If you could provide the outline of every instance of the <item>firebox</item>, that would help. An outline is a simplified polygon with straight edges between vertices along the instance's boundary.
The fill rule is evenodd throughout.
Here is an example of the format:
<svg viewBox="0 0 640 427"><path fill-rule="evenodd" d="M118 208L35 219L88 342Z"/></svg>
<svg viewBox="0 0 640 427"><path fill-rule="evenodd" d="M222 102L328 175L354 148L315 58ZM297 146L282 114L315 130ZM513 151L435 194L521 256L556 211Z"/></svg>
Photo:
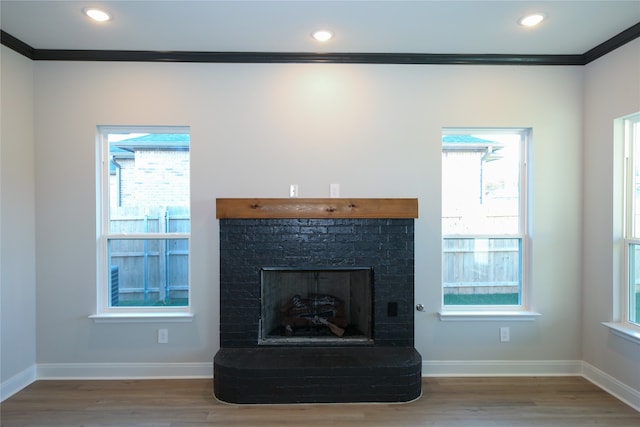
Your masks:
<svg viewBox="0 0 640 427"><path fill-rule="evenodd" d="M372 296L373 288L373 267L338 268L334 267L302 267L298 268L264 267L261 271L261 311L259 345L312 345L369 344L373 342Z"/></svg>

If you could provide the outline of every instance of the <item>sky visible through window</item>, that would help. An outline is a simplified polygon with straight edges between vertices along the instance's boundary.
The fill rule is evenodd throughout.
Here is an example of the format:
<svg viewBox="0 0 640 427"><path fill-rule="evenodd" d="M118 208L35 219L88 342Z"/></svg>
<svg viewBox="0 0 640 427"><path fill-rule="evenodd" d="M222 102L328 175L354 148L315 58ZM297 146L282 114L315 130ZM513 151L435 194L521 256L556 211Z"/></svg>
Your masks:
<svg viewBox="0 0 640 427"><path fill-rule="evenodd" d="M513 234L519 232L520 162L520 134L481 134L471 135L470 142L443 143L443 179L442 198L443 220L443 235L464 234Z"/></svg>

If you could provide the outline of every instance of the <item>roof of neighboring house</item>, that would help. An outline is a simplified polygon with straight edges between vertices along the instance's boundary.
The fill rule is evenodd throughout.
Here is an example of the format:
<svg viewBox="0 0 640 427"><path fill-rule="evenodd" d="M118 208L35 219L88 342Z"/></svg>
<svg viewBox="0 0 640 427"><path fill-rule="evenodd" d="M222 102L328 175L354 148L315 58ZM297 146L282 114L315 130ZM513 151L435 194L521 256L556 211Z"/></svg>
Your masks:
<svg viewBox="0 0 640 427"><path fill-rule="evenodd" d="M489 147L494 151L498 150L503 147L502 143L476 137L472 135L460 134L448 134L442 136L443 149L446 150L473 151L486 151Z"/></svg>
<svg viewBox="0 0 640 427"><path fill-rule="evenodd" d="M121 142L131 143L144 142L168 142L189 143L190 139L190 134L178 133L150 133L148 134L131 138L120 141Z"/></svg>
<svg viewBox="0 0 640 427"><path fill-rule="evenodd" d="M188 151L190 142L190 134L178 133L152 133L122 140L109 143L109 152L111 160L109 161L110 173L115 173L117 165L116 159L121 158L129 158L133 157L133 151L148 148L169 150L174 151Z"/></svg>
<svg viewBox="0 0 640 427"><path fill-rule="evenodd" d="M110 144L110 152L113 154L117 154L116 149L132 152L138 149L150 148L185 151L189 151L190 138L190 134L178 133L165 133L163 134L157 133L148 134L118 141Z"/></svg>
<svg viewBox="0 0 640 427"><path fill-rule="evenodd" d="M472 135L458 134L446 134L448 135L443 135L442 140L443 143L493 143L495 142L484 139L479 138Z"/></svg>

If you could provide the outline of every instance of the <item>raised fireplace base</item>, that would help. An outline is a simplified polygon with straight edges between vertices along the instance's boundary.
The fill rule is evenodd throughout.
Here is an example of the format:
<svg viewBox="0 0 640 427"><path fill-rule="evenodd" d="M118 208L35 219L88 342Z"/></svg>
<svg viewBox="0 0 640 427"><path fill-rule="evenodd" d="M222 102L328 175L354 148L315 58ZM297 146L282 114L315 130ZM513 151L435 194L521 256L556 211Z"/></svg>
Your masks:
<svg viewBox="0 0 640 427"><path fill-rule="evenodd" d="M219 350L214 359L214 393L217 399L228 403L247 404L322 403L389 402L409 402L421 396L421 355L412 347L254 347L250 348L224 348Z"/></svg>

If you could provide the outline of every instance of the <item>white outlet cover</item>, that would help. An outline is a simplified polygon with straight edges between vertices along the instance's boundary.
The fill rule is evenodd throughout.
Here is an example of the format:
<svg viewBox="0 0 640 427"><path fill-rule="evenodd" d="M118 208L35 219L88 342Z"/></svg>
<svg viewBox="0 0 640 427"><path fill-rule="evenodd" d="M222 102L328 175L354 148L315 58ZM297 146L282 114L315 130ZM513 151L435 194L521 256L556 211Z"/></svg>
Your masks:
<svg viewBox="0 0 640 427"><path fill-rule="evenodd" d="M510 340L510 331L509 327L501 327L500 330L500 341L503 342L509 342Z"/></svg>
<svg viewBox="0 0 640 427"><path fill-rule="evenodd" d="M297 184L292 184L291 183L290 188L289 196L292 198L298 197L299 193L299 189Z"/></svg>
<svg viewBox="0 0 640 427"><path fill-rule="evenodd" d="M330 197L332 198L336 198L340 197L340 184L334 183L332 184L330 184Z"/></svg>

